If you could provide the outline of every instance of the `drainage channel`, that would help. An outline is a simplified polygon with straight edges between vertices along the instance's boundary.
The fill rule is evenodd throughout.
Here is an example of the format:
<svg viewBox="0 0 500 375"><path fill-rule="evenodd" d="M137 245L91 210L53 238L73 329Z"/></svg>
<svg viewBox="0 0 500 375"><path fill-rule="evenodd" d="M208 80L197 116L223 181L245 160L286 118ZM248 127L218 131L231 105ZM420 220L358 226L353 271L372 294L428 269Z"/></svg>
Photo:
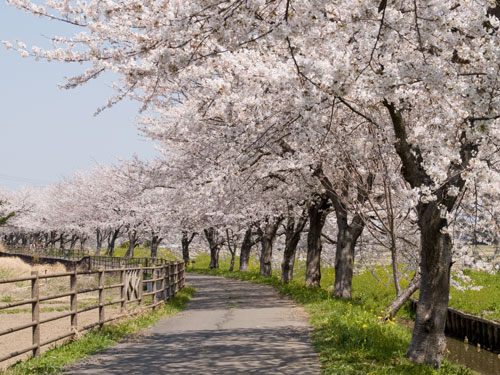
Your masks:
<svg viewBox="0 0 500 375"><path fill-rule="evenodd" d="M492 352L484 350L479 347L464 342L447 336L447 346L448 352L447 359L451 362L467 366L474 371L482 375L496 375L500 374L500 356Z"/></svg>

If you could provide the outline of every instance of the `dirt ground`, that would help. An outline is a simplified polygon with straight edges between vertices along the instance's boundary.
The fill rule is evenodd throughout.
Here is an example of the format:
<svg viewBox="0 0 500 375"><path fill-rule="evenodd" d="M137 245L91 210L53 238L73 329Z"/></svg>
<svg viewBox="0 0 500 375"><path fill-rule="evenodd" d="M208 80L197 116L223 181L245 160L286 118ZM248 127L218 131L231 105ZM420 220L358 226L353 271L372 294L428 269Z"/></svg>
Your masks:
<svg viewBox="0 0 500 375"><path fill-rule="evenodd" d="M62 264L32 266L16 258L0 258L0 279L17 278L30 275L32 270L36 270L41 275L67 272ZM0 357L32 345L31 327L20 331L0 336ZM29 281L4 284L0 284L0 306L4 306L9 303L31 299L31 285ZM0 331L15 327L31 322L31 306L29 304L9 309L0 310ZM69 296L40 303L40 320L63 314L69 311ZM41 342L45 341L71 331L69 316L61 319L41 325ZM49 296L69 292L69 277L57 278L40 280L40 296ZM78 314L78 329L98 321L98 309ZM78 309L99 303L97 291L78 295ZM88 276L78 277L77 290L96 287L98 282L95 274ZM29 352L0 363L0 370L20 360L28 358L32 353ZM105 307L105 319L120 315L119 305L115 307ZM118 299L119 289L105 290L105 302ZM42 352L47 350L57 344L53 344L42 347ZM108 284L120 282L109 277Z"/></svg>
<svg viewBox="0 0 500 375"><path fill-rule="evenodd" d="M32 345L31 327L23 330L5 335L0 337L0 355L4 355L27 347ZM70 325L70 316L62 319L47 323L41 326L41 340L42 342L60 335L71 332ZM31 313L20 313L16 314L0 314L0 331L26 323L31 322ZM98 312L96 310L78 314L78 324L79 328L97 321L98 319ZM4 369L10 365L20 360L25 360L31 356L31 352L29 352L0 363L0 369ZM106 319L119 315L120 309L110 309L105 311ZM62 314L62 312L55 311L42 314L42 319ZM42 352L66 341L62 340L53 344L42 347Z"/></svg>

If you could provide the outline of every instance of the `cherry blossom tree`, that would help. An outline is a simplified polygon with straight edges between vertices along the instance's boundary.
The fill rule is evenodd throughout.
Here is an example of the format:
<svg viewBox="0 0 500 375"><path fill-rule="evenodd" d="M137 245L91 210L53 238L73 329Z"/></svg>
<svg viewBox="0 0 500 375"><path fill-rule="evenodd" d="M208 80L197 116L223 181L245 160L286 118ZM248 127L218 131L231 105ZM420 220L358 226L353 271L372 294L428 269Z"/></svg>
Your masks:
<svg viewBox="0 0 500 375"><path fill-rule="evenodd" d="M353 248L365 225L360 213L368 203L375 177L360 158L365 152L354 128L383 143L389 159L401 162L401 176L406 182L420 232L421 286L414 332L408 355L411 361L439 367L445 351L444 327L449 293L453 240L449 230L462 200L471 198L466 192L473 187L480 189L484 210L495 211L500 178L495 167L499 134L498 111L499 21L494 15L494 2L406 0L376 4L369 0L307 1L180 1L118 4L108 2L74 3L51 1L42 6L23 0L8 0L13 5L39 15L73 24L81 30L70 39L54 38L54 50L29 49L21 42L15 47L22 54L51 60L87 62L90 66L83 74L69 79L66 87L78 86L109 70L119 74L115 95L108 104L130 95L154 111L143 118L145 134L162 142L164 155L182 152L178 170L193 178L189 186L206 188L203 196L216 202L223 194L207 194L211 188L222 192L230 175L241 177L234 181L266 181L263 187L291 171L304 174L305 187L316 173L335 207L339 231L337 243L339 269L347 268L337 290L339 297L348 289ZM272 225L287 209L262 211L259 219L271 226L261 230L269 245L274 230ZM340 134L338 143L324 147L325 134ZM270 190L287 198L292 195L279 183ZM221 209L204 216L219 222ZM262 268L267 275L269 264L266 254ZM333 153L335 147L345 146L347 152Z"/></svg>

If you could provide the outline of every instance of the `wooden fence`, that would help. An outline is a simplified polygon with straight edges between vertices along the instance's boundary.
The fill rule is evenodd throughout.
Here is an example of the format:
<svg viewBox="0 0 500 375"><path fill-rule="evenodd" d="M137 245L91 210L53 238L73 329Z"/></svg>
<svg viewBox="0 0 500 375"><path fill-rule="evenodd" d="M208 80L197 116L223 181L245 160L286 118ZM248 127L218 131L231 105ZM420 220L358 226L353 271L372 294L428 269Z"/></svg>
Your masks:
<svg viewBox="0 0 500 375"><path fill-rule="evenodd" d="M118 257L99 255L93 255L87 250L72 250L50 249L39 249L35 250L27 249L18 249L10 248L7 253L11 255L26 256L30 259L37 259L43 261L47 259L64 261L68 264L67 262L75 262L89 269L96 269L101 267L108 268L119 268L123 267L130 268L138 267L140 265L147 267L167 264L169 261L163 258L136 257L132 258ZM75 263L70 263L74 265Z"/></svg>
<svg viewBox="0 0 500 375"><path fill-rule="evenodd" d="M12 254L33 255L37 255L45 257L49 257L69 259L77 260L83 257L93 255L93 253L88 250L80 250L60 249L56 248L52 249L44 249L38 248L36 249L7 246L7 251Z"/></svg>
<svg viewBox="0 0 500 375"><path fill-rule="evenodd" d="M100 256L90 256L90 268L105 267L105 268L112 267L137 267L140 265L144 267L156 266L161 265L167 264L169 261L163 258L150 258L144 257L126 258L122 257Z"/></svg>
<svg viewBox="0 0 500 375"><path fill-rule="evenodd" d="M114 320L149 309L154 309L174 297L177 292L185 286L184 262L177 261L146 267L140 266L133 268L102 269L87 271L79 271L42 275L35 271L30 276L10 279L0 279L0 284L31 282L31 298L26 300L6 303L0 303L0 311L14 308L25 305L31 305L32 318L31 322L0 331L0 337L23 330L32 329L32 345L23 348L1 356L0 361L1 362L31 351L33 356L39 356L42 347L73 336L97 326L101 326ZM54 337L41 342L40 327L49 322L70 317L71 332ZM41 319L40 308L40 302L64 298L69 297L69 310L55 316ZM45 296L41 292L41 280L60 278L69 277L69 290L63 293ZM78 328L78 317L80 313L98 309L98 319L94 322ZM92 292L98 292L98 303L78 309L78 296ZM97 279L97 287L78 290L77 285L79 278L92 276ZM105 307L118 304L120 308L120 315L106 318ZM113 289L119 289L118 298L106 303L104 292ZM134 313L127 312L129 304L134 304L139 307Z"/></svg>

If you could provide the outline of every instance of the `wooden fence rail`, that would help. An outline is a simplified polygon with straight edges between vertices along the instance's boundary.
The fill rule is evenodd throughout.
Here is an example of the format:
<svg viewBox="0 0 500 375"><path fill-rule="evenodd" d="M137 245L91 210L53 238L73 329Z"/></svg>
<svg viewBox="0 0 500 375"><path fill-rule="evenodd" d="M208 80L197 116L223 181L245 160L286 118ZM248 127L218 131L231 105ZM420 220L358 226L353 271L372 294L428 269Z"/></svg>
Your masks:
<svg viewBox="0 0 500 375"><path fill-rule="evenodd" d="M184 261L168 261L160 265L151 265L144 267L141 263L136 267L124 267L116 268L85 271L76 271L43 275L34 270L30 276L7 279L0 279L0 284L31 282L31 298L27 300L4 303L0 303L0 311L26 305L31 305L32 318L30 322L0 331L0 337L23 330L32 329L32 345L23 348L0 356L1 362L31 351L33 356L39 356L42 347L73 336L97 326L101 326L114 320L150 309L155 309L161 304L173 298L177 292L185 286ZM71 331L44 341L41 340L41 326L49 322L69 317ZM69 296L69 310L55 316L42 319L40 306L41 302L58 299ZM41 294L41 280L48 279L62 278L69 277L69 289L65 292L46 296ZM78 297L83 293L98 292L98 303L90 306L78 308ZM79 314L93 310L98 310L98 320L79 328L78 323ZM93 276L97 278L97 286L79 290L77 286L80 278L84 276ZM121 310L119 315L107 318L105 307L119 304ZM119 289L119 298L106 302L105 290ZM140 307L139 311L132 312L127 310L127 306L135 302ZM115 282L119 276L120 283Z"/></svg>
<svg viewBox="0 0 500 375"><path fill-rule="evenodd" d="M128 258L122 257L100 256L90 256L90 264L92 268L101 266L108 267L137 267L141 264L143 267L163 265L169 262L168 260L161 258L152 258L142 257Z"/></svg>

